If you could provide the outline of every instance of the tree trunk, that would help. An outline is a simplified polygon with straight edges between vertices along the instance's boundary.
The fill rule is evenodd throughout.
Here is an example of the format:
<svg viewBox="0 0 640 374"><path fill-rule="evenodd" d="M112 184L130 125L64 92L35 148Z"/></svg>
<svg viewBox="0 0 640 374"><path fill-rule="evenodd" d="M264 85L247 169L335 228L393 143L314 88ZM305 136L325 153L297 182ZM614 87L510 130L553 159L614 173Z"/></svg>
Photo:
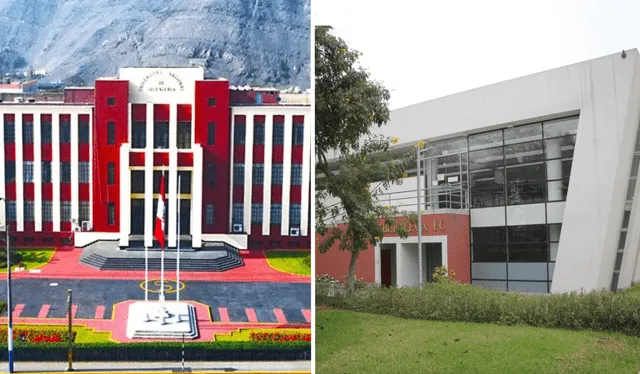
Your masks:
<svg viewBox="0 0 640 374"><path fill-rule="evenodd" d="M347 291L349 295L355 291L355 285L356 277L355 279L356 273L355 275L356 269L356 265L359 255L360 250L355 250L357 251L352 252L352 254L349 266L349 272L347 280Z"/></svg>

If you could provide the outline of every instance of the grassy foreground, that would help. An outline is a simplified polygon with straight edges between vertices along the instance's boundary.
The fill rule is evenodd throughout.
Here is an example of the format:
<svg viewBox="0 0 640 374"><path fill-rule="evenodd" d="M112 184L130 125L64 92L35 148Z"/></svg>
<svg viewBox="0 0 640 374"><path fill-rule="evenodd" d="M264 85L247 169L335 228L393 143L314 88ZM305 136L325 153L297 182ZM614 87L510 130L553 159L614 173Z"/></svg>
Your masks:
<svg viewBox="0 0 640 374"><path fill-rule="evenodd" d="M640 370L640 339L616 334L541 328L525 326L503 326L490 324L412 320L393 317L337 310L318 310L316 314L316 372L320 374L327 373L535 373L636 373Z"/></svg>
<svg viewBox="0 0 640 374"><path fill-rule="evenodd" d="M55 253L55 248L44 248L42 249L31 249L17 250L14 252L22 257L21 264L25 267L25 271L37 269L45 265L51 261L51 259ZM7 273L6 261L0 269L0 273ZM18 269L18 264L12 264L12 270Z"/></svg>
<svg viewBox="0 0 640 374"><path fill-rule="evenodd" d="M270 250L264 252L268 262L271 267L279 271L292 274L309 276L311 275L310 258L310 251L288 251Z"/></svg>

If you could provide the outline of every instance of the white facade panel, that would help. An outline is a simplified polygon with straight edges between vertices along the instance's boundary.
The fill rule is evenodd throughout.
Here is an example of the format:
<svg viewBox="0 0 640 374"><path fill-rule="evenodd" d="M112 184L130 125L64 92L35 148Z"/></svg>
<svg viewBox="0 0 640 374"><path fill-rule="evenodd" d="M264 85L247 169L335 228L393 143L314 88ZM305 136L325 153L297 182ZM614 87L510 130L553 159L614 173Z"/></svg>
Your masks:
<svg viewBox="0 0 640 374"><path fill-rule="evenodd" d="M522 205L507 206L507 226L524 225L533 225L544 224L546 223L545 210L545 204L528 204Z"/></svg>
<svg viewBox="0 0 640 374"><path fill-rule="evenodd" d="M471 209L470 214L470 227L483 227L502 226L506 225L505 207L491 207L487 208L483 208Z"/></svg>

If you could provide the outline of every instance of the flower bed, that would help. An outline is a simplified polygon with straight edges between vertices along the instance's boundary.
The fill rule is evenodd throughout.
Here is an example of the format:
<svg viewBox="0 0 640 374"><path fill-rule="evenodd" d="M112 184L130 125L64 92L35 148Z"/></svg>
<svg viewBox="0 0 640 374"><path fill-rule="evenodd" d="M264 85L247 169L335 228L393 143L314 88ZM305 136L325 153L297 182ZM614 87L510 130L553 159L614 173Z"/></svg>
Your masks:
<svg viewBox="0 0 640 374"><path fill-rule="evenodd" d="M250 333L250 341L265 342L311 342L311 333L291 333L269 332L259 332L257 333Z"/></svg>
<svg viewBox="0 0 640 374"><path fill-rule="evenodd" d="M27 329L18 328L13 330L13 339L17 344L24 343L35 343L39 344L48 343L57 343L66 342L68 333L66 329L62 328L51 328L49 327L44 329L31 328ZM7 329L3 327L0 331L0 341L7 341Z"/></svg>

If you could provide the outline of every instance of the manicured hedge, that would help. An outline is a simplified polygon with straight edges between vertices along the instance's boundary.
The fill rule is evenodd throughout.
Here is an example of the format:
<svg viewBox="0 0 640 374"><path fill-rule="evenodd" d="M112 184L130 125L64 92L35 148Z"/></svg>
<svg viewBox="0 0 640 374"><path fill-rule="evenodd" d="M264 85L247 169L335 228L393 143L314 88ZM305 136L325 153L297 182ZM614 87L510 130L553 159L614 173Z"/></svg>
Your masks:
<svg viewBox="0 0 640 374"><path fill-rule="evenodd" d="M610 331L640 337L640 297L625 293L615 293L604 291L579 294L575 293L546 295L536 294L507 293L454 282L447 279L443 282L425 284L422 291L417 288L379 288L361 291L349 296L336 293L329 297L328 288L317 284L316 305L325 305L348 310L416 319L493 323L507 325L523 325L580 330Z"/></svg>

